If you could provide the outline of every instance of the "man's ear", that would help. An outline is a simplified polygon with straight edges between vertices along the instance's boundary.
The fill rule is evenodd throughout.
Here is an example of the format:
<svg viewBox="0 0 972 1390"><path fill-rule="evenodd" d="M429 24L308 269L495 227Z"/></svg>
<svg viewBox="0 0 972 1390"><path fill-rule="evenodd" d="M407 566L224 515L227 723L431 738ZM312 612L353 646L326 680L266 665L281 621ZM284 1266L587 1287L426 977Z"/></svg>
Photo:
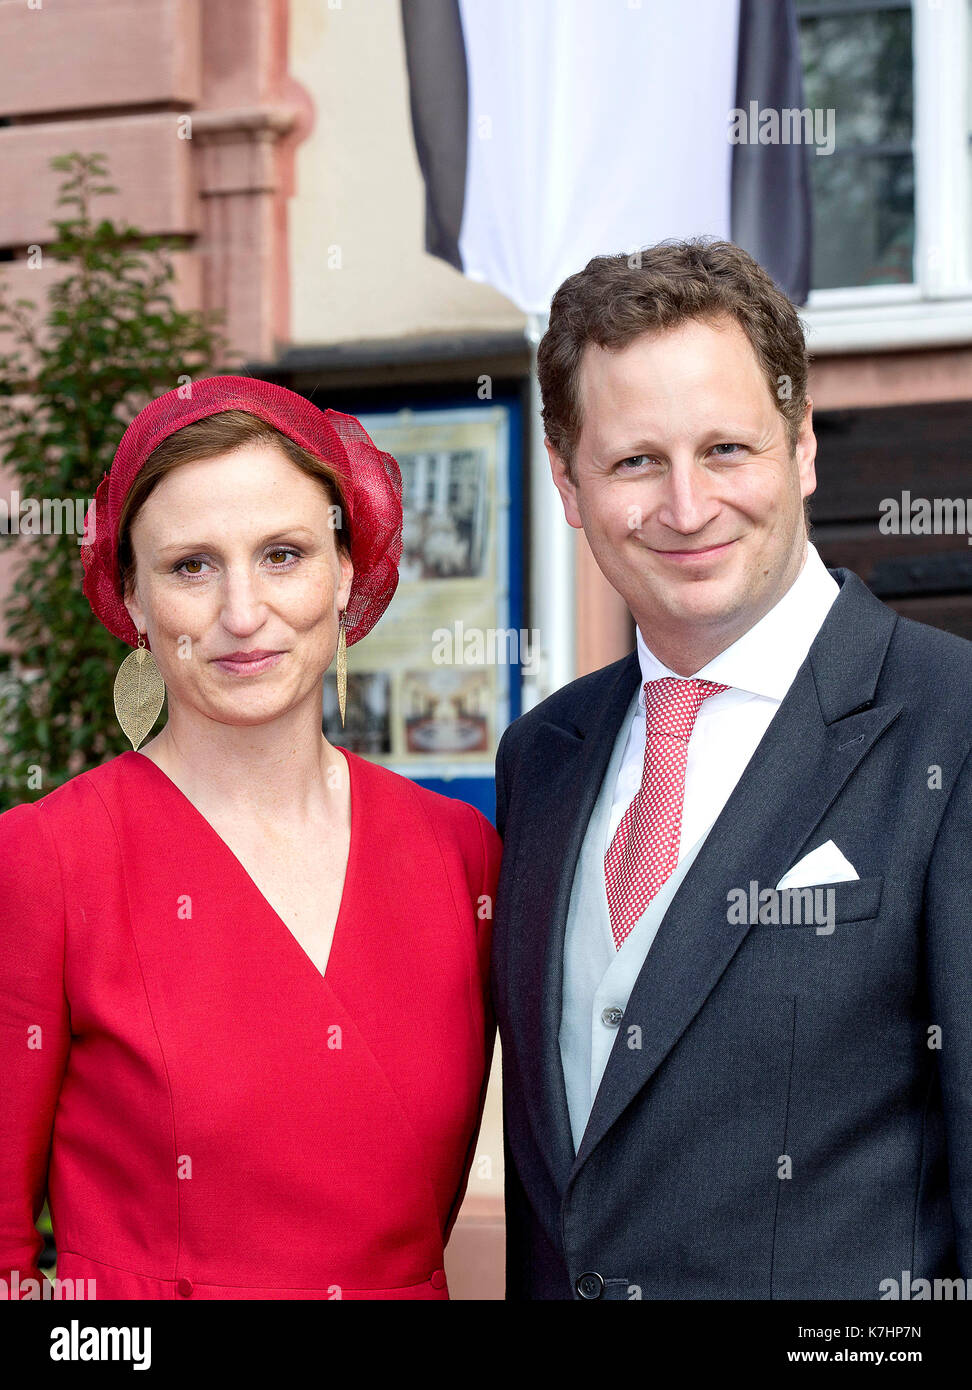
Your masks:
<svg viewBox="0 0 972 1390"><path fill-rule="evenodd" d="M795 452L801 489L801 496L805 499L815 491L816 487L815 461L817 446L812 419L812 401L808 396L804 416L796 443Z"/></svg>
<svg viewBox="0 0 972 1390"><path fill-rule="evenodd" d="M584 529L577 503L576 486L570 477L565 462L546 436L544 442L550 464L553 480L561 497L567 522L574 528Z"/></svg>

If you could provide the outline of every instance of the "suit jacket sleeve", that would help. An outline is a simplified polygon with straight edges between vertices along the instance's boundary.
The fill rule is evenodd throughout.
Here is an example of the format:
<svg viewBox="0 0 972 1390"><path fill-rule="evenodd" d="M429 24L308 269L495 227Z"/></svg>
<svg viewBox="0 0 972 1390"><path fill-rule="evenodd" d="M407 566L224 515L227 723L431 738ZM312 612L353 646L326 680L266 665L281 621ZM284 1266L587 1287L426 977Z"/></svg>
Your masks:
<svg viewBox="0 0 972 1390"><path fill-rule="evenodd" d="M44 1278L36 1263L44 1241L34 1226L44 1204L54 1114L70 1043L70 1022L64 982L65 905L57 851L44 811L27 803L0 816L0 1071L4 1097L0 1110L0 1276L10 1285L15 1269L21 1281Z"/></svg>
<svg viewBox="0 0 972 1390"><path fill-rule="evenodd" d="M952 790L937 836L926 880L925 915L931 1022L941 1028L939 1063L949 1168L949 1181L958 1259L962 1278L972 1278L972 907L972 756L970 752Z"/></svg>
<svg viewBox="0 0 972 1390"><path fill-rule="evenodd" d="M505 827L507 808L508 786L508 757L510 737L509 727L504 733L498 746L495 767L496 809L496 827L501 838L505 836Z"/></svg>

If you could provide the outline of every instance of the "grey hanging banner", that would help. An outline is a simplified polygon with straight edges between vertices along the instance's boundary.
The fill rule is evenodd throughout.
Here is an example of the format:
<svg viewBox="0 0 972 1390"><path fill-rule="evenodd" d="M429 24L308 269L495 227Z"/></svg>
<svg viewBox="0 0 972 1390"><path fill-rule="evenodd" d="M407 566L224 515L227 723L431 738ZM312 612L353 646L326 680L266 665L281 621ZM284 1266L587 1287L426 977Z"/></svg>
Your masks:
<svg viewBox="0 0 972 1390"><path fill-rule="evenodd" d="M795 303L805 304L810 289L812 216L808 145L804 143L747 143L734 144L732 162L731 227L733 240L754 256ZM737 106L742 112L802 110L804 102L798 27L793 0L740 0L737 84Z"/></svg>
<svg viewBox="0 0 972 1390"><path fill-rule="evenodd" d="M468 117L468 86L465 47L458 0L402 0L401 6L409 84L409 94L414 140L426 190L426 251L463 270L458 243L465 199Z"/></svg>

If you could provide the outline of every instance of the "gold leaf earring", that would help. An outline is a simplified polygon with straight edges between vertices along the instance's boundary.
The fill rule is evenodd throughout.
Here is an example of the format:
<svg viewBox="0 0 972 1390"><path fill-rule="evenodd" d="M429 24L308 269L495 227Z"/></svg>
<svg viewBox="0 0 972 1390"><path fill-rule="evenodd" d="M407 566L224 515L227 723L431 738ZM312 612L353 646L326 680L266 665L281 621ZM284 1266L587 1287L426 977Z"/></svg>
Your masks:
<svg viewBox="0 0 972 1390"><path fill-rule="evenodd" d="M340 617L336 667L336 677L339 709L342 726L344 729L345 721L347 672L345 616L343 612Z"/></svg>
<svg viewBox="0 0 972 1390"><path fill-rule="evenodd" d="M129 653L119 668L114 683L114 703L117 720L135 752L151 730L162 708L165 694L165 686L154 658L146 646L144 637L139 633L138 647Z"/></svg>

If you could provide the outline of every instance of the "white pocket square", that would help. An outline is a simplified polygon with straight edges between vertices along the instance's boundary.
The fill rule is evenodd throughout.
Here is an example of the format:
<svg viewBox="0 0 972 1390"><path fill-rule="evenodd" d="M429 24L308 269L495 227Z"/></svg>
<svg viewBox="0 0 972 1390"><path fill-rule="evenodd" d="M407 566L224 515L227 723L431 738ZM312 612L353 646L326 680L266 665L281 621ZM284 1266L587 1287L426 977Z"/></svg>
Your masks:
<svg viewBox="0 0 972 1390"><path fill-rule="evenodd" d="M859 874L832 840L827 842L805 856L785 874L777 885L778 890L859 880Z"/></svg>

